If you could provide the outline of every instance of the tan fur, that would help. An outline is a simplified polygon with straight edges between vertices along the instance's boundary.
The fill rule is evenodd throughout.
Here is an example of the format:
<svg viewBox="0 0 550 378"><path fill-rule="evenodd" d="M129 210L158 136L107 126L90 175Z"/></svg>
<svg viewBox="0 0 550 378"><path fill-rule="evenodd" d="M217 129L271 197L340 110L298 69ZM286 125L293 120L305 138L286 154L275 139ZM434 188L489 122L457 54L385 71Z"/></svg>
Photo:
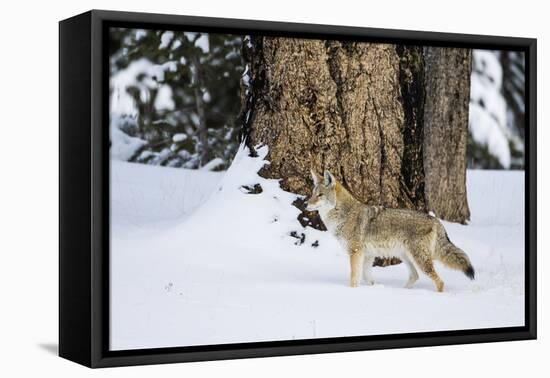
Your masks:
<svg viewBox="0 0 550 378"><path fill-rule="evenodd" d="M350 257L351 274L350 277L350 287L356 287L360 285L362 272L362 267L364 260L363 251L358 251L351 254Z"/></svg>
<svg viewBox="0 0 550 378"><path fill-rule="evenodd" d="M356 199L326 170L323 178L312 171L315 186L308 202L308 210L317 210L328 229L337 239L350 256L350 286L357 287L361 280L361 271L366 284L374 284L370 271L374 257L397 257L403 260L409 269L409 278L405 286L411 288L418 278L417 268L431 278L439 292L443 291L445 285L434 269L433 261L438 260L450 268L460 270L473 280L474 270L467 255L451 243L441 222L433 216L412 210L400 209L387 209L380 206L367 206Z"/></svg>

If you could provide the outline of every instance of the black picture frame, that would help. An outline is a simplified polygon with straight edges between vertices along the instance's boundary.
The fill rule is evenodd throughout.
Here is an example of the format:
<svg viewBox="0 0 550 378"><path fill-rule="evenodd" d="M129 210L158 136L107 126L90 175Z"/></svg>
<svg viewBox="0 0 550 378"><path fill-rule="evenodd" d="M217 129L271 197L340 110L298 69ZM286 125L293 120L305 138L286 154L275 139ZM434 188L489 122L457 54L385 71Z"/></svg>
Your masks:
<svg viewBox="0 0 550 378"><path fill-rule="evenodd" d="M92 10L60 22L59 27L59 157L59 186L59 352L60 356L90 367L101 367L257 357L458 344L535 339L537 326L536 309L536 66L537 62L536 39L334 26L275 22ZM519 327L320 339L246 343L116 351L109 351L109 166L108 109L107 28L111 26L140 27L161 29L243 34L255 34L313 38L382 42L524 51L526 59L526 88L525 241L525 326Z"/></svg>

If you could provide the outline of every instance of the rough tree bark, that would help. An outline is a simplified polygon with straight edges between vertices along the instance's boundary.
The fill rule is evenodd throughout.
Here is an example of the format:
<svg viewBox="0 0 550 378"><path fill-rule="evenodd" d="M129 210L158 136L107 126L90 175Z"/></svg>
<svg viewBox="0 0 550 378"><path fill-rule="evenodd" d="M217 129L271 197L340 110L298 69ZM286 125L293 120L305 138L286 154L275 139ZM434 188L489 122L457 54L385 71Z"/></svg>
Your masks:
<svg viewBox="0 0 550 378"><path fill-rule="evenodd" d="M312 187L310 168L320 172L328 168L357 198L365 203L395 208L410 208L428 212L427 198L431 204L440 205L446 200L436 196L441 192L427 193L425 168L431 174L440 174L433 154L427 156L431 163L426 165L424 129L425 118L437 113L437 104L432 104L428 88L437 88L438 95L447 96L445 90L424 78L433 71L425 69L425 51L421 47L380 44L264 37L245 38L243 57L247 64L241 119L243 126L242 136L251 149L260 144L268 145L270 165L264 167L260 173L264 177L281 179L282 189L309 196ZM324 229L319 218L304 212L300 219L302 224ZM436 138L437 132L432 132L434 142L439 143L435 148L446 150L455 139ZM450 184L447 189L457 191L447 194L466 202L465 189ZM467 130L467 117L463 125L463 117L455 117L449 126ZM465 145L453 146L454 158L465 160ZM448 162L448 169L441 180L445 181L447 176L464 175L465 171L454 171L455 166ZM425 104L430 104L430 113L425 112ZM467 90L469 86L469 78L465 78ZM456 100L449 105L458 105ZM463 110L467 112L467 101Z"/></svg>
<svg viewBox="0 0 550 378"><path fill-rule="evenodd" d="M470 215L466 193L466 158L465 154L467 142L468 107L470 95L471 50L448 48L431 48L425 48L424 54L425 68L425 87L427 95L424 110L424 154L425 188L427 207L439 217L450 221L464 223L469 219Z"/></svg>

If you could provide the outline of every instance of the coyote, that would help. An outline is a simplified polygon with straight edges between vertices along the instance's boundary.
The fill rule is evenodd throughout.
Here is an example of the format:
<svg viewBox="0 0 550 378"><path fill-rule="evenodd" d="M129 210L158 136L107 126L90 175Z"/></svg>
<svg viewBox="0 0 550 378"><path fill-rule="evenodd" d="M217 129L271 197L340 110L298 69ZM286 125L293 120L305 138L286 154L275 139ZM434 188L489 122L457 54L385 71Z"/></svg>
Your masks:
<svg viewBox="0 0 550 378"><path fill-rule="evenodd" d="M324 171L324 178L311 171L314 187L306 209L312 211L317 210L328 229L337 239L350 256L351 273L350 278L350 287L357 287L361 280L361 271L366 284L370 285L374 283L371 273L371 268L375 257L399 257L407 266L410 274L404 287L411 288L418 279L417 267L434 281L437 292L443 292L444 284L434 269L433 261L438 260L448 267L462 271L469 279L474 279L474 269L467 255L450 241L442 224L433 216L412 210L398 209L389 209L379 206L368 206L355 199L334 177L329 171Z"/></svg>

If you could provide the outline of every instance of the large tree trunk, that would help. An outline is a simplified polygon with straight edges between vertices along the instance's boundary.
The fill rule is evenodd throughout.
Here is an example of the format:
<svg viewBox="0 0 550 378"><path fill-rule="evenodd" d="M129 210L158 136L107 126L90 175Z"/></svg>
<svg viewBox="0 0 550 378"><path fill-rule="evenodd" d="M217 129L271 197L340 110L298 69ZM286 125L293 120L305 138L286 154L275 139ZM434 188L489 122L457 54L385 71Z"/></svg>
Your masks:
<svg viewBox="0 0 550 378"><path fill-rule="evenodd" d="M243 137L250 148L263 143L269 147L268 164L260 173L264 177L281 179L282 189L309 196L312 187L310 168L320 172L328 168L357 198L365 203L395 208L410 208L427 212L427 198L440 205L439 197L429 195L426 190L425 167L435 174L441 173L425 163L425 152L424 128L425 118L438 110L433 105L431 113L425 113L425 103L432 103L426 96L425 75L430 75L430 71L425 69L423 48L380 44L265 37L245 38L243 53L247 66L242 108ZM312 213L299 218L303 224L323 229L323 224ZM453 146L452 150L456 159L465 161L465 145ZM455 181L464 183L465 170L454 171L454 166L450 166L445 175L462 175ZM467 115L463 125L463 117L456 117L451 125L467 130ZM455 192L446 194L461 198L466 204L465 189L452 187ZM439 140L436 147L445 150L455 139ZM466 97L470 78L466 78ZM461 111L467 112L467 101ZM446 95L442 89L439 94Z"/></svg>
<svg viewBox="0 0 550 378"><path fill-rule="evenodd" d="M439 217L450 221L464 223L469 219L470 215L466 193L466 156L468 113L468 107L470 94L471 50L463 49L426 47L424 56L425 64L425 81L426 99L424 111L424 154L425 188L427 207Z"/></svg>

